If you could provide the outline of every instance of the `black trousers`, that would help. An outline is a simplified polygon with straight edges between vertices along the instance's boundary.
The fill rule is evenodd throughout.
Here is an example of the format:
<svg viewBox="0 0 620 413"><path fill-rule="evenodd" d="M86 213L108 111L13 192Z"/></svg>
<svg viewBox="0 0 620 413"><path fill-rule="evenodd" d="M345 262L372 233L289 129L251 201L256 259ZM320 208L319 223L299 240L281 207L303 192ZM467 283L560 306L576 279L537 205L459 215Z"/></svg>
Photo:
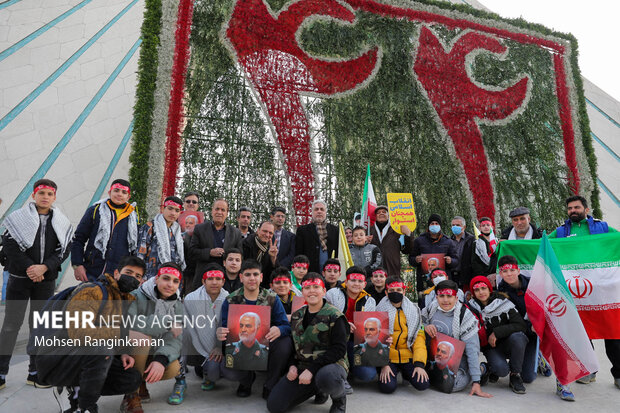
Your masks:
<svg viewBox="0 0 620 413"><path fill-rule="evenodd" d="M607 356L610 361L612 365L611 372L612 376L616 379L620 378L620 339L605 339L605 348Z"/></svg>
<svg viewBox="0 0 620 413"><path fill-rule="evenodd" d="M300 384L298 379L291 381L285 376L281 378L272 390L267 401L267 407L270 413L283 413L300 404L318 392L330 395L334 400L345 396L344 383L345 383L347 374L344 368L336 364L328 364L317 371L310 384ZM299 375L303 372L299 370Z"/></svg>
<svg viewBox="0 0 620 413"><path fill-rule="evenodd" d="M36 357L39 379L44 383L55 386L80 387L78 394L78 404L81 409L88 409L95 406L101 395L116 395L132 393L138 389L142 380L142 376L136 368L124 369L119 356L99 354L91 355L41 355Z"/></svg>
<svg viewBox="0 0 620 413"><path fill-rule="evenodd" d="M39 310L47 299L51 297L54 293L55 284L54 280L46 280L36 283L28 278L20 278L10 275L7 285L5 314L0 336L0 375L6 375L9 370L9 366L11 358L16 342L19 331L23 323L25 314L30 300L30 308L28 320L30 332L32 329L32 315L34 310ZM30 356L29 372L36 371L34 360L34 356Z"/></svg>

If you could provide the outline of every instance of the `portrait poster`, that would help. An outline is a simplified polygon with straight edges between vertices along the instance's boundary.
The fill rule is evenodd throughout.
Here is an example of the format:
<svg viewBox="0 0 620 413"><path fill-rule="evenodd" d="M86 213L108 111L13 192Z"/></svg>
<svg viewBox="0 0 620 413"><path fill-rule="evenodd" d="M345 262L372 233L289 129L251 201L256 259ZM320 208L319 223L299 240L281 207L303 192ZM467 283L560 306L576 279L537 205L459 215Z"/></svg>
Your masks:
<svg viewBox="0 0 620 413"><path fill-rule="evenodd" d="M269 342L265 337L270 328L270 319L271 307L260 305L248 305L230 304L227 323L229 331L227 336L225 352L226 367L241 370L249 370L256 371L267 370L269 347Z"/></svg>
<svg viewBox="0 0 620 413"><path fill-rule="evenodd" d="M427 274L435 268L439 268L445 270L445 254L441 253L436 254L422 254L422 259L421 263L423 274Z"/></svg>
<svg viewBox="0 0 620 413"><path fill-rule="evenodd" d="M389 318L387 312L366 312L356 311L354 314L354 323L355 327L354 340L353 358L355 366L371 366L378 367L387 365L389 362L389 346L386 342L389 336Z"/></svg>
<svg viewBox="0 0 620 413"><path fill-rule="evenodd" d="M197 221L196 225L204 222L204 213L200 211L189 211L184 210L180 214L177 220L181 227L182 232L185 232L186 230L185 222L188 216L194 216L197 220Z"/></svg>
<svg viewBox="0 0 620 413"><path fill-rule="evenodd" d="M431 355L431 359L435 361L436 365L442 370L446 367L455 374L457 373L463 354L465 348L465 344L464 342L442 333L437 332L436 337L432 338L430 351Z"/></svg>
<svg viewBox="0 0 620 413"><path fill-rule="evenodd" d="M295 296L292 298L291 313L293 313L298 310L305 305L306 305L306 302L303 296Z"/></svg>
<svg viewBox="0 0 620 413"><path fill-rule="evenodd" d="M412 232L416 229L417 225L413 200L411 193L387 193L387 204L390 224L393 230L402 235L401 226L406 225Z"/></svg>

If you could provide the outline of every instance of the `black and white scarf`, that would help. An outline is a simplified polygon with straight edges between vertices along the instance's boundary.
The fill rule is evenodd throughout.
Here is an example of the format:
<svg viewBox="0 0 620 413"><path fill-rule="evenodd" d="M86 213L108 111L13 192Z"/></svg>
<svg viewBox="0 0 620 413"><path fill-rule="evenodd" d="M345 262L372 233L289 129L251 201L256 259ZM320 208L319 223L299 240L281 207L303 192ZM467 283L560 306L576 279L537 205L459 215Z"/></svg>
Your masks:
<svg viewBox="0 0 620 413"><path fill-rule="evenodd" d="M497 297L486 306L482 309L477 301L473 298L469 300L468 304L472 307L480 312L486 322L494 317L498 317L505 312L506 314L512 309L516 308L512 302L508 298Z"/></svg>
<svg viewBox="0 0 620 413"><path fill-rule="evenodd" d="M172 232L176 246L176 251L179 259L175 261L182 267L183 271L186 267L184 256L184 247L182 234L180 225L176 221L169 227L168 227L165 219L160 212L153 220L153 230L154 234L157 239L157 245L159 261L163 263L172 261L170 243L170 232Z"/></svg>
<svg viewBox="0 0 620 413"><path fill-rule="evenodd" d="M436 299L431 305L424 308L422 312L422 317L426 323L431 323L434 315L438 310L445 313L453 312L452 323L452 336L460 340L465 341L474 335L478 333L478 321L471 311L466 311L462 321L460 321L460 312L463 304L458 300L452 310L446 311L441 309Z"/></svg>
<svg viewBox="0 0 620 413"><path fill-rule="evenodd" d="M264 255L267 251L268 250L268 246L261 243L257 235L255 235L254 240L255 238L255 243L259 250L258 254L256 258L257 262L261 263L262 259Z"/></svg>
<svg viewBox="0 0 620 413"><path fill-rule="evenodd" d="M213 302L203 285L199 289L187 295L184 301L185 314L196 321L200 317L206 317L204 328L191 328L187 329L194 347L203 357L208 357L214 348L217 342L216 335L216 329L221 325L221 307L226 298L229 294L226 290L221 289L220 294Z"/></svg>
<svg viewBox="0 0 620 413"><path fill-rule="evenodd" d="M95 204L99 204L99 210L100 224L94 242L94 247L105 257L112 230L112 214L115 214L107 203L108 199L102 199ZM132 254L136 251L138 243L137 214L135 210L136 204L133 202L134 211L127 217L128 221L128 232L127 237L129 254Z"/></svg>
<svg viewBox="0 0 620 413"><path fill-rule="evenodd" d="M415 305L407 298L403 296L403 300L401 303L401 308L406 318L408 334L407 341L407 346L411 348L416 338L421 325L421 319L419 307ZM384 297L376 306L375 311L384 311L388 313L389 321L389 334L392 335L394 331L394 325L397 312L397 308L389 301L388 297Z"/></svg>

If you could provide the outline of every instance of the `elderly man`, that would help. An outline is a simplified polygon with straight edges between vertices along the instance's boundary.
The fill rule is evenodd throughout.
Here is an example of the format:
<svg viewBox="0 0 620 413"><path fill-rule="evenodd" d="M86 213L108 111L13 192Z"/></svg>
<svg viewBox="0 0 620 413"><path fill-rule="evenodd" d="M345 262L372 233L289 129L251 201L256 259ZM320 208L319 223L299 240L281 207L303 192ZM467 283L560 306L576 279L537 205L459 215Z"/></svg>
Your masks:
<svg viewBox="0 0 620 413"><path fill-rule="evenodd" d="M184 196L184 210L187 211L198 211L199 207L199 196L198 192L190 191L191 192L186 192Z"/></svg>
<svg viewBox="0 0 620 413"><path fill-rule="evenodd" d="M354 365L383 366L388 365L389 359L389 347L383 344L379 341L379 337L381 329L381 323L379 319L374 317L370 317L364 321L364 328L365 342L357 345L354 348Z"/></svg>
<svg viewBox="0 0 620 413"><path fill-rule="evenodd" d="M244 259L255 259L261 266L261 273L270 275L274 269L278 266L277 257L278 253L278 249L273 240L274 226L271 222L265 221L260 226L257 232L249 235L243 242L243 255ZM264 277L260 286L269 290L269 277Z"/></svg>
<svg viewBox="0 0 620 413"><path fill-rule="evenodd" d="M226 345L226 355L232 355L232 365L228 366L227 360L227 367L233 367L237 369L250 370L265 370L267 366L268 354L267 348L256 339L256 334L260 327L261 323L260 317L255 312L246 312L239 318L239 341Z"/></svg>
<svg viewBox="0 0 620 413"><path fill-rule="evenodd" d="M455 352L455 349L451 342L443 341L438 343L435 356L435 361L440 369L443 369L447 367L451 359Z"/></svg>
<svg viewBox="0 0 620 413"><path fill-rule="evenodd" d="M242 238L239 230L226 222L228 216L229 208L228 202L224 199L217 199L213 204L211 212L212 221L207 221L195 227L190 246L190 257L196 261L196 268L195 277L201 278L205 271L206 267L211 261L223 266L223 258L225 251L234 248L241 250L242 246Z"/></svg>
<svg viewBox="0 0 620 413"><path fill-rule="evenodd" d="M286 221L286 211L283 207L279 206L272 209L270 216L270 220L274 227L274 242L278 249L278 261L280 265L289 269L290 269L295 255L295 234L283 228Z"/></svg>
<svg viewBox="0 0 620 413"><path fill-rule="evenodd" d="M249 227L252 218L252 214L251 210L247 207L241 207L238 211L237 219L238 223L238 229L240 230L242 238L245 239L250 235L255 232Z"/></svg>
<svg viewBox="0 0 620 413"><path fill-rule="evenodd" d="M308 271L319 273L327 259L338 255L338 242L339 232L336 226L326 222L327 207L325 201L317 200L312 203L312 222L297 228L295 243L296 255L304 255L309 258L310 263Z"/></svg>
<svg viewBox="0 0 620 413"><path fill-rule="evenodd" d="M451 230L453 234L451 238L455 246L456 252L459 262L452 272L453 280L458 284L461 289L464 287L468 287L471 276L471 259L472 245L475 239L474 236L466 231L466 222L464 218L460 216L456 216L452 219L451 226Z"/></svg>
<svg viewBox="0 0 620 413"><path fill-rule="evenodd" d="M530 212L528 208L520 206L512 210L509 214L509 216L512 222L512 225L502 231L501 235L501 239L514 240L521 240L538 239L542 237L543 230L531 223Z"/></svg>
<svg viewBox="0 0 620 413"><path fill-rule="evenodd" d="M404 238L402 245L400 241L401 237L391 226L389 220L388 208L384 205L380 205L375 209L376 217L375 225L371 226L370 233L372 239L371 243L379 247L381 252L383 267L386 269L388 276L400 276L401 268L401 261L400 256L401 252L405 253Z"/></svg>
<svg viewBox="0 0 620 413"><path fill-rule="evenodd" d="M186 263L186 267L183 273L183 278L182 295L183 297L194 290L193 286L193 282L196 266L196 261L190 257L190 249L191 241L195 227L198 223L198 217L195 215L187 215L185 221L185 231L182 235L183 237L184 255Z"/></svg>

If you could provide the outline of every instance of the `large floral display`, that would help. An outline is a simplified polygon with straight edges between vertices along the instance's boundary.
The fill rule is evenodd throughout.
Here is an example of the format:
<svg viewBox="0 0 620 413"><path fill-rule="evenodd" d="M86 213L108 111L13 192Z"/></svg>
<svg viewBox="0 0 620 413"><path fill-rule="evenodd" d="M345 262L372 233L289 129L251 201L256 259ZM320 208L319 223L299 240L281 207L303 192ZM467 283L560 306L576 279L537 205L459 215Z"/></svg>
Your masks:
<svg viewBox="0 0 620 413"><path fill-rule="evenodd" d="M154 198L153 203L178 189L198 189L207 201L224 196L232 201L232 208L248 205L263 214L276 203L290 205L298 224L307 222L311 202L318 197L326 199L333 218L346 218L359 208L366 164L370 163L380 203L387 192L412 192L420 219L434 211L447 216L459 214L469 219L488 215L499 224L507 222L507 211L519 205L529 206L536 222L551 227L564 216L563 199L573 193L584 194L597 209L596 166L591 145L574 38L520 20L510 21L464 6L441 2L349 0L217 0L176 3L179 11L166 22L161 11L167 0L149 0L143 31L150 26L157 41L150 56L151 67L147 67L143 51L140 69L164 74L170 94L163 93L159 106L167 107L167 117L145 115L139 99L152 98L157 109L157 81L140 81L136 111L132 179ZM144 177L144 162L164 167L159 187ZM167 23L177 28L167 43L160 34ZM159 121L167 136L157 141L153 134ZM168 72L156 66L171 61Z"/></svg>

